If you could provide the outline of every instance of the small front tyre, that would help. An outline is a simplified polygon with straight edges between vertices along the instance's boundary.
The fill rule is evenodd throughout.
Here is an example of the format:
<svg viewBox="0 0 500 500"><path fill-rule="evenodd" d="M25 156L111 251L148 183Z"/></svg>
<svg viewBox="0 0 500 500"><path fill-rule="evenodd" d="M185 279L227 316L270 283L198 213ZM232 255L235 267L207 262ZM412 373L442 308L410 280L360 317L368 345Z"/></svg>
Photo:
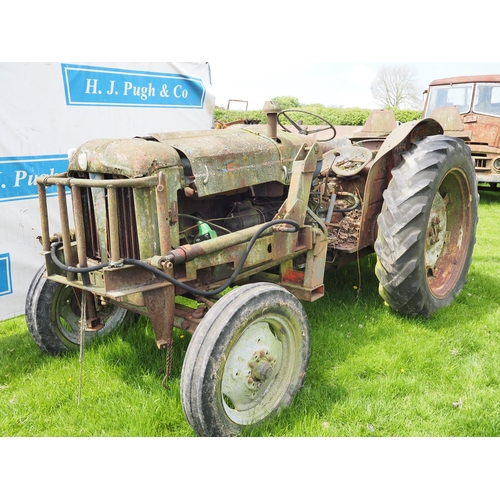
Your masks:
<svg viewBox="0 0 500 500"><path fill-rule="evenodd" d="M198 327L186 353L181 376L181 399L184 412L189 423L199 436L231 436L240 434L243 428L262 421L282 408L291 404L294 396L301 388L305 377L310 354L309 327L306 314L300 301L282 287L266 283L247 284L233 290L224 296L211 308Z"/></svg>
<svg viewBox="0 0 500 500"><path fill-rule="evenodd" d="M81 298L81 292L75 288L44 278L45 266L42 266L35 275L27 293L25 308L26 322L31 336L40 349L49 354L56 355L79 348L79 341L81 310L80 306ZM99 330L86 332L85 340L89 341L97 335L102 336L114 331L127 319L134 315L125 309L112 304L97 307L97 314L100 321L103 325Z"/></svg>

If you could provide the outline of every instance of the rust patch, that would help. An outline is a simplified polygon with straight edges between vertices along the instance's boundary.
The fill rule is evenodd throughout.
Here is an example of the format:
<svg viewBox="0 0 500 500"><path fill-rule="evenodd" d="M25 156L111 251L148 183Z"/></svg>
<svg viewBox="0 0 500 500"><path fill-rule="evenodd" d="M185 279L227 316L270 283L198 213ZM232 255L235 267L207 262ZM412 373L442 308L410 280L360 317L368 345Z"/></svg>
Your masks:
<svg viewBox="0 0 500 500"><path fill-rule="evenodd" d="M286 282L299 285L302 285L304 281L304 272L294 270L290 268L286 270L282 279L283 282Z"/></svg>

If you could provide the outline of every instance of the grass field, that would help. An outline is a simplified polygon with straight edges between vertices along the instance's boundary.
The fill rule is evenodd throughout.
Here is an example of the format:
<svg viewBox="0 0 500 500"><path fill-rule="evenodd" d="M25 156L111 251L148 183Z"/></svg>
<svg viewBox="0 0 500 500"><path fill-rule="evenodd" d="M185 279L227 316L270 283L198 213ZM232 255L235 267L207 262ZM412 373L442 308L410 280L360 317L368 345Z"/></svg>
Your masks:
<svg viewBox="0 0 500 500"><path fill-rule="evenodd" d="M246 436L477 436L500 436L500 327L500 234L499 227L500 193L481 191L477 242L466 286L453 305L437 313L430 319L401 317L385 306L377 291L378 284L374 272L375 256L368 256L358 265L354 263L326 277L326 296L314 303L305 305L312 331L312 352L305 384L291 406L274 419L245 432ZM144 317L132 328L114 333L86 347L83 365L83 385L79 404L79 354L75 352L57 358L41 353L30 337L23 316L0 323L0 436L194 436L193 432L184 417L180 403L179 384L182 362L189 338L176 330L173 375L166 388L161 384L165 367L164 353L157 349L149 322Z"/></svg>

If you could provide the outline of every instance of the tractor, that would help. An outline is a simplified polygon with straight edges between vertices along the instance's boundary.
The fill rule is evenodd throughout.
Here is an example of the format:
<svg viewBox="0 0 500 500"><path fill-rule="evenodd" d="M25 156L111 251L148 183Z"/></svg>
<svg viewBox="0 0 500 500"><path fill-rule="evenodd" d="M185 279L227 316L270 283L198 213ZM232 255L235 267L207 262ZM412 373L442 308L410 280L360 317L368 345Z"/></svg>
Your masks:
<svg viewBox="0 0 500 500"><path fill-rule="evenodd" d="M115 330L133 315L149 317L158 348L166 351L167 371L172 356L174 327L192 335L183 362L180 380L181 404L188 422L198 436L233 436L289 406L304 383L310 356L310 329L303 302L319 301L325 292L324 275L374 252L378 255L375 269L383 302L402 315L427 317L451 303L464 286L473 252L478 214L478 190L470 148L460 139L444 135L442 126L435 119L425 118L397 126L386 138L377 133L375 116L357 137L337 137L335 126L321 117L321 126L304 126L299 110L281 110L277 102L269 101L264 104L267 124L240 124L222 129L160 133L125 139L93 139L73 151L66 173L37 178L41 226L40 240L45 263L33 278L26 299L26 320L31 336L42 351L53 355L82 348L85 342ZM58 191L57 232L50 231L47 198L50 189Z"/></svg>

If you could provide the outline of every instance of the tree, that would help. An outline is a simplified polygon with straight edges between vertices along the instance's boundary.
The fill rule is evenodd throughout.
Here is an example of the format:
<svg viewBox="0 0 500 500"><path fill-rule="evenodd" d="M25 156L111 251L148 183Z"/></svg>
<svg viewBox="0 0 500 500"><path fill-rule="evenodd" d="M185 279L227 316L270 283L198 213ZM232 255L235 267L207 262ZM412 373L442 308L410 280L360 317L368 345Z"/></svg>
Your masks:
<svg viewBox="0 0 500 500"><path fill-rule="evenodd" d="M383 108L408 108L412 109L421 107L418 88L416 70L408 66L403 65L401 66L388 67L384 66L379 70L371 84L371 92L376 102Z"/></svg>
<svg viewBox="0 0 500 500"><path fill-rule="evenodd" d="M276 101L279 103L282 110L294 108L299 108L300 104L299 100L295 97L291 96L279 96L281 97L276 97L272 99L272 101Z"/></svg>

